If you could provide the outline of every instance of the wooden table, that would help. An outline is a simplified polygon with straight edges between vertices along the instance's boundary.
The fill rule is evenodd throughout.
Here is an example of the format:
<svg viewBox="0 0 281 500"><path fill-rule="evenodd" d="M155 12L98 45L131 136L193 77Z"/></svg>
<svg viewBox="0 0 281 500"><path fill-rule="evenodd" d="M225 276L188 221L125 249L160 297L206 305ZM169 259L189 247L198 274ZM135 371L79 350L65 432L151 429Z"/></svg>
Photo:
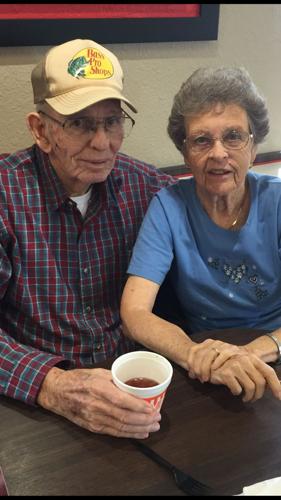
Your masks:
<svg viewBox="0 0 281 500"><path fill-rule="evenodd" d="M128 440L93 434L56 415L39 408L31 408L18 402L0 397L0 461L6 480L10 495L90 495L95 496L128 495L185 495L176 486L170 474L138 451ZM144 441L180 468L213 487L219 495L231 495L241 493L243 486L281 475L281 403L268 391L262 399L254 403L243 403L240 397L233 397L227 388L189 379L183 369L174 366L174 375L163 405L161 429ZM256 337L258 332L247 330L227 330L222 333L202 334L195 336L200 340L208 337L224 339L240 345Z"/></svg>

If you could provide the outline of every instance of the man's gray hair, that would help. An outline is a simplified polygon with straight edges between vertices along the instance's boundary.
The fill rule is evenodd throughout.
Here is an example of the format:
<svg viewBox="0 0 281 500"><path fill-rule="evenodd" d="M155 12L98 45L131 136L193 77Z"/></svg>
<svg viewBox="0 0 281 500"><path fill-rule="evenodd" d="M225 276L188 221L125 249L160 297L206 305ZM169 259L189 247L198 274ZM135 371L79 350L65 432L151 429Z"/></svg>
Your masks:
<svg viewBox="0 0 281 500"><path fill-rule="evenodd" d="M248 117L250 129L253 134L255 144L261 143L265 138L269 131L269 123L268 112L265 99L259 92L245 68L219 67L221 68L201 68L197 70L182 84L180 89L175 96L171 112L169 118L167 130L170 137L177 148L182 152L183 143L186 136L185 127L185 122L191 118L203 112L208 112L216 103L231 104L235 104L244 109Z"/></svg>

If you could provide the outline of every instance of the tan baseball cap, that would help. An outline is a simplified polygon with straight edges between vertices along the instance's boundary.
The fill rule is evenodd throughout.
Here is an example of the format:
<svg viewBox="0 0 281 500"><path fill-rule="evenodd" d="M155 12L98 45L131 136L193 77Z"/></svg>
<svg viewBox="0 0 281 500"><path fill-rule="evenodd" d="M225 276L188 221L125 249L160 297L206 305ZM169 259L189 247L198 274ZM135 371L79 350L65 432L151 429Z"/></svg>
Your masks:
<svg viewBox="0 0 281 500"><path fill-rule="evenodd" d="M89 106L106 99L116 99L124 101L133 112L137 113L136 109L122 93L124 80L122 68L116 56L107 49L92 40L76 39L51 48L43 59L32 71L31 78L35 104L45 101L55 110L62 115L69 115L77 112Z"/></svg>

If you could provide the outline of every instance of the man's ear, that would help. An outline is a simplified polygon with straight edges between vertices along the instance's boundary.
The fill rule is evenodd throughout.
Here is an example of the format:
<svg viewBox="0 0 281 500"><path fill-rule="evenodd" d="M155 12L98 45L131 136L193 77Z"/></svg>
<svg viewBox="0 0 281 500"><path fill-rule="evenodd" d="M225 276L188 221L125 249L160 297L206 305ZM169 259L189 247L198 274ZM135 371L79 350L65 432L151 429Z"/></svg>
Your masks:
<svg viewBox="0 0 281 500"><path fill-rule="evenodd" d="M32 112L27 115L26 119L27 125L36 143L40 148L43 152L47 153L47 154L51 152L52 148L46 132L46 125L43 121L39 113L35 112Z"/></svg>

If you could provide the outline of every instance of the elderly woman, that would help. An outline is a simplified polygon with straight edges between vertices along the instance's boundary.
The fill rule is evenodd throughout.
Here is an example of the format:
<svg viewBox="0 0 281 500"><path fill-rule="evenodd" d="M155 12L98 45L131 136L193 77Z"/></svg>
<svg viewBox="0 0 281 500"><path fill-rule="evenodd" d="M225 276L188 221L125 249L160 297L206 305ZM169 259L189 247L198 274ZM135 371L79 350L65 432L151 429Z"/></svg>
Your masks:
<svg viewBox="0 0 281 500"><path fill-rule="evenodd" d="M281 399L280 383L274 370L268 363L280 361L281 324L281 180L275 177L257 174L249 170L255 158L258 144L263 141L269 130L268 114L264 98L259 93L246 70L242 68L197 69L183 84L175 97L168 125L169 136L180 151L193 176L161 191L152 200L138 237L128 271L130 275L124 290L121 313L127 335L152 350L160 352L188 370L190 377L228 386L234 396L243 393L243 401L252 401L261 398L268 385L276 398ZM185 312L187 331L155 315L152 311L159 288L169 271L180 304ZM238 346L211 339L195 343L197 331L229 328L232 327L258 328L272 333L264 334L245 346Z"/></svg>

